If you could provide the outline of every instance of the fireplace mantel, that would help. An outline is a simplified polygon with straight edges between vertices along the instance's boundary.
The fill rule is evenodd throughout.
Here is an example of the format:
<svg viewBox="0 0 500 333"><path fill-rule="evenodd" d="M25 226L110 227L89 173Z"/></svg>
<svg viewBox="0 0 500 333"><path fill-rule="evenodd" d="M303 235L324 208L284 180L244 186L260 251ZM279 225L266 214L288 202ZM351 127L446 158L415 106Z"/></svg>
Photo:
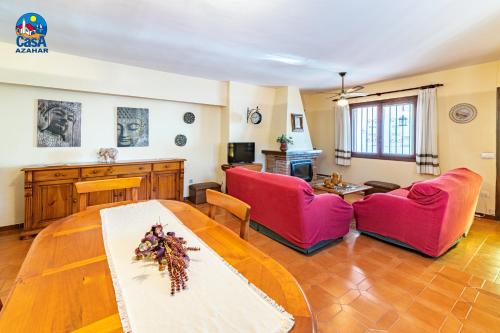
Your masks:
<svg viewBox="0 0 500 333"><path fill-rule="evenodd" d="M283 152L279 150L262 150L263 155L278 155L285 156L304 155L319 156L322 152L322 150L318 150L314 149L315 150L307 150L287 151Z"/></svg>
<svg viewBox="0 0 500 333"><path fill-rule="evenodd" d="M323 151L314 149L312 150L301 150L289 151L283 152L279 150L262 150L262 152L266 157L266 172L277 173L279 174L290 175L290 161L303 160L310 159L312 163L313 171L313 180L317 180L317 159L322 152Z"/></svg>

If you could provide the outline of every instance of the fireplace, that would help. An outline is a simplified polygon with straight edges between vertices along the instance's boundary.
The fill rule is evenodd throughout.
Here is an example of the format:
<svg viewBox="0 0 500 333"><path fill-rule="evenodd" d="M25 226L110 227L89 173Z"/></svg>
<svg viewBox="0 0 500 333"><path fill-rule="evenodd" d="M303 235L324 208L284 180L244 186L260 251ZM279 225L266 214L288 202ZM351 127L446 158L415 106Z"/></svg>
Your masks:
<svg viewBox="0 0 500 333"><path fill-rule="evenodd" d="M309 160L298 160L290 161L290 175L293 176L303 179L307 182L308 182L312 181L313 177L313 169L312 160L308 159Z"/></svg>
<svg viewBox="0 0 500 333"><path fill-rule="evenodd" d="M309 181L313 181L317 180L317 159L322 152L323 151L314 149L312 150L291 151L281 152L283 151L263 150L261 151L266 157L266 163L265 168L266 172L275 173L286 175L294 175L299 176L295 172L292 174L292 162L296 161L301 162L306 160L310 162L312 175ZM308 171L305 175L309 176ZM303 166L299 166L300 170Z"/></svg>

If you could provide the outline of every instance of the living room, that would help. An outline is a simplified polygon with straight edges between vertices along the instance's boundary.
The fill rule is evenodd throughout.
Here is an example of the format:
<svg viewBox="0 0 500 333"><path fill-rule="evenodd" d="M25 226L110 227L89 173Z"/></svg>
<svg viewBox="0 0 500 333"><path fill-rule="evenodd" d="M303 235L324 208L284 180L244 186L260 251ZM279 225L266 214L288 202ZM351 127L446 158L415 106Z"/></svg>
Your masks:
<svg viewBox="0 0 500 333"><path fill-rule="evenodd" d="M496 332L500 326L500 192L498 151L500 108L500 5L495 1L437 1L433 3L387 1L350 3L335 1L220 1L206 0L126 3L122 1L63 3L53 0L0 4L0 100L4 108L0 155L0 332L100 332L160 330L186 332Z"/></svg>

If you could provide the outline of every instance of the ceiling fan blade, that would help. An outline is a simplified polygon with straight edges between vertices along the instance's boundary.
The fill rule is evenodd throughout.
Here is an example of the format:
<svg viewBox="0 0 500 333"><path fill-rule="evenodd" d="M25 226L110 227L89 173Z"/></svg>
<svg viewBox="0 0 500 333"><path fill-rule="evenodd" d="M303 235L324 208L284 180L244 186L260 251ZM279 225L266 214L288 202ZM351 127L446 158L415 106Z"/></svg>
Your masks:
<svg viewBox="0 0 500 333"><path fill-rule="evenodd" d="M348 93L354 92L364 89L364 86L357 86L350 88L345 91Z"/></svg>
<svg viewBox="0 0 500 333"><path fill-rule="evenodd" d="M338 97L342 94L340 93L335 93L337 94L328 95L330 96L326 97L326 99L329 99Z"/></svg>
<svg viewBox="0 0 500 333"><path fill-rule="evenodd" d="M344 96L344 97L348 98L353 97L363 97L369 95L369 93L363 92L353 92L349 93L345 93Z"/></svg>

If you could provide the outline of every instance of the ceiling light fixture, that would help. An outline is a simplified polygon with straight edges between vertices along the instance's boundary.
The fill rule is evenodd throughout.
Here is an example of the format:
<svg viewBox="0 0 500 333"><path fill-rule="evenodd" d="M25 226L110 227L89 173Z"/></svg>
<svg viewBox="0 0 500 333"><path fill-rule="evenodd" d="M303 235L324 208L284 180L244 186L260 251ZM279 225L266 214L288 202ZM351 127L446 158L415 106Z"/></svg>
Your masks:
<svg viewBox="0 0 500 333"><path fill-rule="evenodd" d="M266 55L261 59L272 61L283 63L291 65L302 65L306 63L307 59L302 57L290 55L270 54Z"/></svg>
<svg viewBox="0 0 500 333"><path fill-rule="evenodd" d="M341 98L337 101L338 106L347 106L349 104L347 99L343 97Z"/></svg>

